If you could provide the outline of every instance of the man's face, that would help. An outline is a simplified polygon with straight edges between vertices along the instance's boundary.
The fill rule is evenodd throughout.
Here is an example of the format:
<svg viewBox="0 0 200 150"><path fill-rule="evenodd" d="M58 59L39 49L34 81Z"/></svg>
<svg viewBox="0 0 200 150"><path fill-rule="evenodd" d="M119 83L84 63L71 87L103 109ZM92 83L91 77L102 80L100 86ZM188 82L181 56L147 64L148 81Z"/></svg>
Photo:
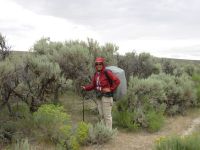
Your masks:
<svg viewBox="0 0 200 150"><path fill-rule="evenodd" d="M97 70L97 71L101 71L103 67L103 63L99 62L97 62L96 64L95 62L95 66Z"/></svg>

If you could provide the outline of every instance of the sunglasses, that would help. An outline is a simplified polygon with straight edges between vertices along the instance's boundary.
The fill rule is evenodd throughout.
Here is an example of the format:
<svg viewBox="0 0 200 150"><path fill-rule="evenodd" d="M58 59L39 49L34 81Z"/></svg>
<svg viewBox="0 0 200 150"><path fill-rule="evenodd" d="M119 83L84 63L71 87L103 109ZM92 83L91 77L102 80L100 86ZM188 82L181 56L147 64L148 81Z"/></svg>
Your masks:
<svg viewBox="0 0 200 150"><path fill-rule="evenodd" d="M95 66L102 65L104 64L101 63L95 63Z"/></svg>

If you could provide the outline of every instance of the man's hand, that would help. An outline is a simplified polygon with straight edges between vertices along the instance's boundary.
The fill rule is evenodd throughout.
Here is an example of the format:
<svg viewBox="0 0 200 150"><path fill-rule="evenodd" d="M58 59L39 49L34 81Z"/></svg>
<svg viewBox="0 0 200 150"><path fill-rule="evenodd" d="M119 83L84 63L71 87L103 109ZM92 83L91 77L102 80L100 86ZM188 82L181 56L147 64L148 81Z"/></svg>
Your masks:
<svg viewBox="0 0 200 150"><path fill-rule="evenodd" d="M111 92L110 88L103 88L102 91L104 93L106 93Z"/></svg>
<svg viewBox="0 0 200 150"><path fill-rule="evenodd" d="M81 86L82 89L85 90L85 86Z"/></svg>

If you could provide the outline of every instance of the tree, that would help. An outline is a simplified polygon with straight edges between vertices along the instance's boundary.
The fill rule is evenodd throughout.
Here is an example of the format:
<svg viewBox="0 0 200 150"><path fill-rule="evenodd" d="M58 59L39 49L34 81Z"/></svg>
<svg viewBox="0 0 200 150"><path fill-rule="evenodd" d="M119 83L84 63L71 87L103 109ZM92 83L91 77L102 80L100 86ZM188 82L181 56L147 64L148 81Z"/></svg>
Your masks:
<svg viewBox="0 0 200 150"><path fill-rule="evenodd" d="M47 56L43 55L35 55L31 52L29 55L22 57L17 57L17 56L7 59L0 63L0 83L1 81L0 88L0 103L1 101L0 108L7 105L11 114L12 112L11 106L10 104L11 100L16 100L11 102L14 103L20 100L26 103L29 107L31 111L36 111L39 106L43 103L54 100L51 97L51 93L56 93L56 88L58 85L62 88L65 84L65 80L61 74L61 70L58 64L49 60Z"/></svg>
<svg viewBox="0 0 200 150"><path fill-rule="evenodd" d="M156 63L155 59L148 53L143 53L139 54L138 58L137 69L138 73L137 71L139 77L146 78L150 76L150 75L156 73L154 74L158 74L160 72L159 68Z"/></svg>
<svg viewBox="0 0 200 150"><path fill-rule="evenodd" d="M63 75L64 76L66 80L73 80L74 85L77 92L80 90L80 84L84 85L84 82L88 82L93 74L94 70L94 62L95 58L100 56L106 58L106 63L109 65L116 65L116 61L115 54L117 51L118 47L110 43L105 44L104 46L100 46L97 42L92 39L88 39L88 43L81 41L66 41L62 43L60 42L53 42L48 38L42 38L42 39L35 43L33 50L34 53L47 56L51 62L55 62L58 63L61 69L61 75Z"/></svg>
<svg viewBox="0 0 200 150"><path fill-rule="evenodd" d="M13 91L17 88L20 82L19 81L18 75L20 71L19 65L15 62L15 63L12 62L8 59L7 59L0 63L0 96L0 103L1 101L0 108L1 111L4 106L7 106L10 113L12 113L11 110L11 106L9 102L9 101L14 95Z"/></svg>
<svg viewBox="0 0 200 150"><path fill-rule="evenodd" d="M117 56L118 66L121 68L125 70L127 80L129 80L130 75L131 76L135 76L137 72L138 68L137 67L137 56L135 52L130 52L132 53L126 53L125 56L119 55Z"/></svg>
<svg viewBox="0 0 200 150"><path fill-rule="evenodd" d="M23 77L21 83L19 94L21 93L21 96L25 97L27 98L25 98L28 103L30 107L31 111L35 111L42 103L46 103L48 101L53 99L49 98L52 92L53 93L57 92L55 87L59 86L63 88L66 80L61 75L61 70L58 64L49 60L47 56L43 55L35 55L35 57L34 54L29 56L24 60L25 65L23 73Z"/></svg>
<svg viewBox="0 0 200 150"><path fill-rule="evenodd" d="M177 67L175 63L167 59L163 59L161 63L162 65L162 69L164 73L172 75L174 74L174 71Z"/></svg>
<svg viewBox="0 0 200 150"><path fill-rule="evenodd" d="M130 76L138 76L140 78L146 78L152 74L154 73L157 74L160 72L160 67L156 61L154 57L147 53L142 53L138 55L137 56L135 52L130 52L132 53L126 53L126 55L124 56L118 56L118 63L119 67L123 68L125 70L127 79L129 79Z"/></svg>
<svg viewBox="0 0 200 150"><path fill-rule="evenodd" d="M34 51L35 55L41 55L46 56L49 60L51 62L57 63L61 69L60 76L62 76L67 80L72 80L76 91L79 92L80 88L80 86L85 80L89 80L89 75L91 75L93 71L93 61L94 57L93 56L90 52L86 43L81 41L65 41L64 43L58 42L53 42L48 38L44 38L40 40L34 45L33 53ZM60 85L59 84L56 88L58 92L60 88Z"/></svg>
<svg viewBox="0 0 200 150"><path fill-rule="evenodd" d="M5 58L9 55L10 49L11 47L7 45L6 41L6 37L4 36L0 33L0 62L1 60L5 60Z"/></svg>

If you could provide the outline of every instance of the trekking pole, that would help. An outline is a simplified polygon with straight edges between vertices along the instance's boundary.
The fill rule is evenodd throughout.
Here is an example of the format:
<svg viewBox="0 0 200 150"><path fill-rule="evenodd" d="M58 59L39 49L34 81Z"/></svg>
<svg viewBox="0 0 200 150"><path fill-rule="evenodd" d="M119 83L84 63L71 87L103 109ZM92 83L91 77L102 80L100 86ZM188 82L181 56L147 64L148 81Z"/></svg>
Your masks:
<svg viewBox="0 0 200 150"><path fill-rule="evenodd" d="M85 105L85 98L86 92L83 90L81 90L82 100L82 119L84 123L85 119L85 115L84 111Z"/></svg>
<svg viewBox="0 0 200 150"><path fill-rule="evenodd" d="M83 123L85 120L84 115L85 117L84 113L84 109L85 105L84 107L85 103L84 96L83 99L82 102L83 100L82 104L83 108L82 109L82 113L83 117L82 115L83 119Z"/></svg>

